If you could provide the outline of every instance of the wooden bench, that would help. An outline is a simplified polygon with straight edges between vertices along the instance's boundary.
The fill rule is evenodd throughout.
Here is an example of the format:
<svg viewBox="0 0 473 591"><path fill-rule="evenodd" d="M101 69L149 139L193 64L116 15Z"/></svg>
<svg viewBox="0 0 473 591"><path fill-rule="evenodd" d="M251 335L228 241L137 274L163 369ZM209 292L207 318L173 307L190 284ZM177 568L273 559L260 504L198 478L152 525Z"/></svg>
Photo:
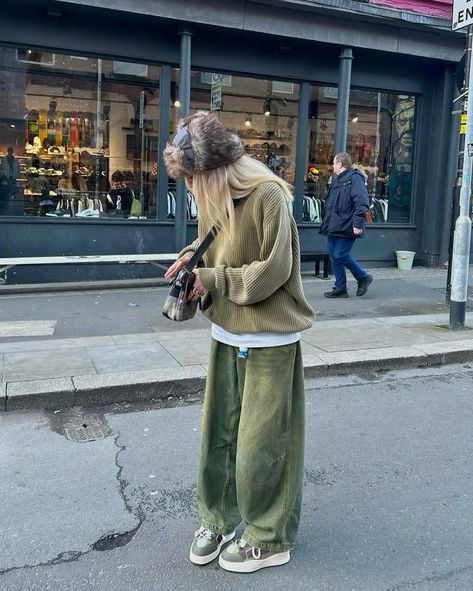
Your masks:
<svg viewBox="0 0 473 591"><path fill-rule="evenodd" d="M323 262L323 278L328 279L332 271L329 255L327 253L319 252L315 252L303 251L300 255L301 262L315 262L315 269L314 276L320 276L320 263Z"/></svg>
<svg viewBox="0 0 473 591"><path fill-rule="evenodd" d="M163 254L138 254L96 255L72 256L74 255L54 256L28 257L14 257L0 258L0 274L5 273L9 269L16 266L35 265L72 264L118 263L123 264L129 263L142 264L147 263L165 270L177 259L177 254L173 253L167 253ZM5 282L6 278L5 275L0 280L0 282Z"/></svg>

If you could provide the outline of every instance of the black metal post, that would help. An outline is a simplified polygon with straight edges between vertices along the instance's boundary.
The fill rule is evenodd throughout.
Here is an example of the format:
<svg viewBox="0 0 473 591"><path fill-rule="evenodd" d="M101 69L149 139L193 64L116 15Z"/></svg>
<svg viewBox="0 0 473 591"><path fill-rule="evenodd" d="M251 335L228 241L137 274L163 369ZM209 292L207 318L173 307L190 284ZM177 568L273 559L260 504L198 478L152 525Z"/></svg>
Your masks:
<svg viewBox="0 0 473 591"><path fill-rule="evenodd" d="M181 39L180 74L179 83L180 118L189 114L190 106L191 63L191 39L192 35L189 30L184 29L179 32ZM178 179L176 183L176 204L175 227L175 248L178 253L186 244L187 224L187 192L184 179Z"/></svg>
<svg viewBox="0 0 473 591"><path fill-rule="evenodd" d="M351 79L351 73L353 53L351 48L344 48L340 55L338 95L336 114L335 141L334 148L334 153L344 152L346 148L349 106L349 99Z"/></svg>
<svg viewBox="0 0 473 591"><path fill-rule="evenodd" d="M170 73L171 71L169 66L162 66L160 73L160 103L159 124L158 153L157 164L158 168L157 172L158 176L157 189L157 219L160 221L165 221L167 217L167 204L168 178L162 154L168 140L169 132L169 118L170 96Z"/></svg>
<svg viewBox="0 0 473 591"><path fill-rule="evenodd" d="M293 213L295 219L297 223L302 223L303 211L304 179L306 168L306 158L307 136L309 107L310 91L310 87L309 83L303 82L300 86L300 91L298 115L298 128L296 152L295 173L296 173L295 182L295 189Z"/></svg>
<svg viewBox="0 0 473 591"><path fill-rule="evenodd" d="M461 135L464 135L463 142L464 149L459 204L459 214L455 221L455 227L452 252L450 308L449 325L451 330L459 330L465 328L466 309L471 239L471 220L470 216L473 163L473 155L472 151L473 143L473 97L468 93L473 92L473 71L471 62L473 43L473 26L469 25L468 30L468 45L467 50L468 76L465 76L465 90L468 94L468 102L466 120L461 122Z"/></svg>

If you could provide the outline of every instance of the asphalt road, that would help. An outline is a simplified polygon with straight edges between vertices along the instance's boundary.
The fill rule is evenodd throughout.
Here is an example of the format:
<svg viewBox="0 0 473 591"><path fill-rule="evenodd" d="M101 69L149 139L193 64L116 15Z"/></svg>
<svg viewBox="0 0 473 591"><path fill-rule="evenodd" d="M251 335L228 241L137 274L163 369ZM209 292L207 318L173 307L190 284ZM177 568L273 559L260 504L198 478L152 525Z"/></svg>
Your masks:
<svg viewBox="0 0 473 591"><path fill-rule="evenodd" d="M0 499L0 590L5 591L193 591L197 589L279 591L291 589L318 591L470 591L473 587L473 515L472 508L473 474L471 459L473 452L473 367L450 366L389 373L376 382L370 375L307 382L307 442L304 501L300 533L289 565L240 576L220 570L216 563L198 568L187 562L189 543L198 524L194 500L201 407L199 403L170 407L128 405L95 409L68 409L57 413L37 412L0 414ZM102 429L106 438L82 443L66 439L64 430L83 427L83 432Z"/></svg>
<svg viewBox="0 0 473 591"><path fill-rule="evenodd" d="M111 289L103 291L63 292L3 295L0 299L0 321L25 321L52 320L57 322L53 338L65 338L174 331L206 328L210 325L200 314L186 323L172 323L162 316L162 308L168 290L167 286L151 288ZM330 300L323 297L324 291L331 291L332 281L304 277L304 288L306 296L316 311L318 321L348 318L366 318L441 313L446 312L445 295L441 290L445 283L444 278L434 277L430 279L414 270L409 279L377 277L366 296L360 298L354 297L355 283L350 278L349 287L352 297L346 299Z"/></svg>

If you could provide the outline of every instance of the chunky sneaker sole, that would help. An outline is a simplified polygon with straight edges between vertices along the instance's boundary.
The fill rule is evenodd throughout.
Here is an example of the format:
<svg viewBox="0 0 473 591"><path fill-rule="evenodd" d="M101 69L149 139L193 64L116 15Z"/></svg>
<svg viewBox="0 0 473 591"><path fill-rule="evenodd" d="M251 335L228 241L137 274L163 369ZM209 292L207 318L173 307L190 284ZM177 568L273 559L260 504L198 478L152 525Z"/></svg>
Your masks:
<svg viewBox="0 0 473 591"><path fill-rule="evenodd" d="M192 547L191 548L189 556L189 560L194 564L199 565L205 565L213 561L220 553L224 545L232 540L235 536L235 531L234 531L226 535L220 534L221 538L217 540L218 545L215 551L205 555L201 555L194 553Z"/></svg>
<svg viewBox="0 0 473 591"><path fill-rule="evenodd" d="M252 573L264 568L284 565L290 561L290 551L286 551L282 552L274 553L266 557L256 558L248 558L240 562L236 562L225 559L223 555L220 555L219 560L219 565L224 569L228 571L243 573Z"/></svg>

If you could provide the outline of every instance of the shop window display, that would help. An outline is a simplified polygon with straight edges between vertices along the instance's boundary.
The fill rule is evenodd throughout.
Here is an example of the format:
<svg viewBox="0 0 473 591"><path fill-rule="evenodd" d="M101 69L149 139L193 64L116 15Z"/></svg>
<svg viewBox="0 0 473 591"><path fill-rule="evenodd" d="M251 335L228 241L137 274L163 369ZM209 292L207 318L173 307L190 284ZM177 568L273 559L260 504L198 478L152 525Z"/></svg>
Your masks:
<svg viewBox="0 0 473 591"><path fill-rule="evenodd" d="M221 75L208 72L192 71L191 76L191 89L190 110L191 114L201 110L216 110L222 123L241 138L247 154L263 162L277 175L294 184L296 147L298 120L299 86L291 82L275 81L230 75ZM176 125L179 118L178 88L179 72L175 69L172 73L170 117L170 140L176 130ZM175 186L171 179L168 192L168 218L173 219L175 212ZM188 192L188 219L195 219L198 214L192 194Z"/></svg>
<svg viewBox="0 0 473 591"><path fill-rule="evenodd" d="M0 78L4 90L0 98L0 215L41 216L50 218L151 219L156 218L156 181L158 150L159 68L154 66L28 50L0 48Z"/></svg>
<svg viewBox="0 0 473 591"><path fill-rule="evenodd" d="M349 115L347 135L347 151L351 155L354 165L365 174L374 223L388 223L401 224L410 222L412 193L416 100L415 96L352 89L350 93ZM319 222L323 216L323 201L326 195L334 153L335 123L337 89L329 87L311 87L311 94L304 199L304 222Z"/></svg>

